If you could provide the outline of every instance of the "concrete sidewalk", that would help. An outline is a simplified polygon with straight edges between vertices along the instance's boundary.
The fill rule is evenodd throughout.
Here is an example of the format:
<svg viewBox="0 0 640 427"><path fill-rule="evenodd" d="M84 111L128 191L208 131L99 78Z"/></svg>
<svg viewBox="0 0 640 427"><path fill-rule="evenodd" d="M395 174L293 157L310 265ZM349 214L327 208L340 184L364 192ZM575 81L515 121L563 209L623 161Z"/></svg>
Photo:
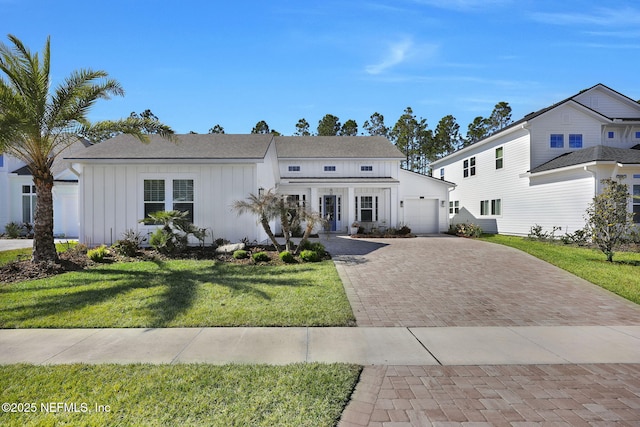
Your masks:
<svg viewBox="0 0 640 427"><path fill-rule="evenodd" d="M505 327L377 328L373 327L345 328L296 327L292 328L181 328L159 329L16 329L0 330L0 364L20 363L47 364L86 363L210 363L214 364L237 363L255 363L278 364L313 362L341 362L368 365L515 365L607 363L640 363L640 326L567 326L547 327Z"/></svg>

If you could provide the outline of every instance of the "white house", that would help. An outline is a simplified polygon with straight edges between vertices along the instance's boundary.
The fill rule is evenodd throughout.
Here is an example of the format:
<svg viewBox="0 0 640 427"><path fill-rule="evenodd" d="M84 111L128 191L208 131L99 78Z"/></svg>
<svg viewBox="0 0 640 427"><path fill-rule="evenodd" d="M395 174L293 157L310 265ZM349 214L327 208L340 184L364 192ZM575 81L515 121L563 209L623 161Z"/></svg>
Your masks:
<svg viewBox="0 0 640 427"><path fill-rule="evenodd" d="M0 153L0 232L4 231L5 225L10 222L25 223L33 223L34 219L36 199L35 188L32 175L25 163L5 153ZM58 155L51 168L54 176L53 196L54 210L54 236L76 238L79 234L78 195L78 177L68 167L68 163L62 159L63 155L70 155L87 147L89 142L78 140Z"/></svg>
<svg viewBox="0 0 640 427"><path fill-rule="evenodd" d="M239 216L232 210L232 202L269 189L288 195L328 218L332 232L346 232L349 226L356 221L367 227L397 227L405 223L418 233L435 233L446 230L448 223L448 196L452 183L400 170L400 162L405 156L384 137L286 137L267 135L190 134L177 136L176 144L153 135L149 144L143 144L131 136L121 135L66 157L79 177L80 240L90 245L114 243L129 228L147 235L156 227L140 224L139 220L153 211L177 209L191 212L192 223L213 231L214 238L262 240L266 237L253 216L247 214Z"/></svg>
<svg viewBox="0 0 640 427"><path fill-rule="evenodd" d="M555 227L561 227L560 233L571 233L585 226L584 214L587 206L600 189L600 180L606 178L620 179L627 184L633 194L640 195L640 104L602 84L598 84L547 108L533 113L488 137L432 163L434 176L457 184L450 196L449 213L451 223L470 222L478 224L487 232L521 235L528 234L532 226L538 224L548 231ZM635 199L628 208L637 213L636 220L640 222L640 199Z"/></svg>

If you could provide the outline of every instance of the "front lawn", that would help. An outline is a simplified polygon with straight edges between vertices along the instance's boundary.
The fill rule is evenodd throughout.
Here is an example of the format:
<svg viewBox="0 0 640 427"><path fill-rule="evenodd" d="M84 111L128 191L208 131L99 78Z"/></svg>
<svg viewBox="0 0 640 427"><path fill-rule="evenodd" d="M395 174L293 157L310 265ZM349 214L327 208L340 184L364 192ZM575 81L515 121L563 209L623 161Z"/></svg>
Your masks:
<svg viewBox="0 0 640 427"><path fill-rule="evenodd" d="M332 426L336 424L351 395L359 376L360 367L341 364L299 364L284 366L244 365L88 365L77 364L44 366L24 365L0 365L1 402L10 404L0 414L2 426L48 425L103 426L125 425L168 426Z"/></svg>
<svg viewBox="0 0 640 427"><path fill-rule="evenodd" d="M526 239L521 237L500 235L484 235L480 238L486 241L505 245L516 248L559 267L571 273L640 305L640 253L630 252L616 252L613 263L607 262L604 254L598 250L571 246L555 243Z"/></svg>
<svg viewBox="0 0 640 427"><path fill-rule="evenodd" d="M173 260L106 264L82 271L66 273L43 279L0 285L0 328L192 327L215 326L347 326L355 324L355 319L335 267L331 261L290 265L240 265L207 260Z"/></svg>
<svg viewBox="0 0 640 427"><path fill-rule="evenodd" d="M17 249L4 251L0 251L0 267L14 261L30 259L32 254L32 248L23 248ZM57 243L56 248L58 252L63 252L77 245L77 242L67 242L65 243Z"/></svg>

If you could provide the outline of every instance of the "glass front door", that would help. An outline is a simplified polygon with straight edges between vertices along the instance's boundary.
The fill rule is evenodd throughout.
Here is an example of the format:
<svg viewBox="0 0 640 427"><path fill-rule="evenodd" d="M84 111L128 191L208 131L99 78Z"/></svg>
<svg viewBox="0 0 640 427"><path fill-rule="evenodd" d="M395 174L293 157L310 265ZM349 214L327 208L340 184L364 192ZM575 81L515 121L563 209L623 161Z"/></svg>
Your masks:
<svg viewBox="0 0 640 427"><path fill-rule="evenodd" d="M337 212L336 195L324 195L323 198L323 214L325 218L329 221L329 231L336 231L337 223Z"/></svg>

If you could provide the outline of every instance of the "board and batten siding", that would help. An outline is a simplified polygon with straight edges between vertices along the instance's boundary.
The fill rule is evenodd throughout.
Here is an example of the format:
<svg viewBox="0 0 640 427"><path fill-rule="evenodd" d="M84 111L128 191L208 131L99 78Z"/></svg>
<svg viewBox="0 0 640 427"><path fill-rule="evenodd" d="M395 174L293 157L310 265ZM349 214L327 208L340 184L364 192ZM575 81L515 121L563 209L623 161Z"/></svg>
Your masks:
<svg viewBox="0 0 640 427"><path fill-rule="evenodd" d="M297 176L304 177L328 178L357 177L397 177L398 165L398 161L388 161L361 159L315 159L311 160L305 159L280 159L280 176L292 178ZM289 166L300 166L300 171L295 172L289 171ZM372 166L373 171L361 171L361 166ZM335 166L335 171L325 171L324 166Z"/></svg>
<svg viewBox="0 0 640 427"><path fill-rule="evenodd" d="M217 237L239 242L244 236L251 240L258 238L256 218L249 214L239 216L232 209L232 202L246 197L251 193L256 193L256 164L192 165L154 165L84 164L82 168L81 192L81 241L91 246L110 244L121 238L123 232L130 229L138 231L145 236L152 232L157 226L147 226L138 222L144 215L143 196L143 179L194 179L194 224L199 227L206 228L214 234L206 239L208 244Z"/></svg>

